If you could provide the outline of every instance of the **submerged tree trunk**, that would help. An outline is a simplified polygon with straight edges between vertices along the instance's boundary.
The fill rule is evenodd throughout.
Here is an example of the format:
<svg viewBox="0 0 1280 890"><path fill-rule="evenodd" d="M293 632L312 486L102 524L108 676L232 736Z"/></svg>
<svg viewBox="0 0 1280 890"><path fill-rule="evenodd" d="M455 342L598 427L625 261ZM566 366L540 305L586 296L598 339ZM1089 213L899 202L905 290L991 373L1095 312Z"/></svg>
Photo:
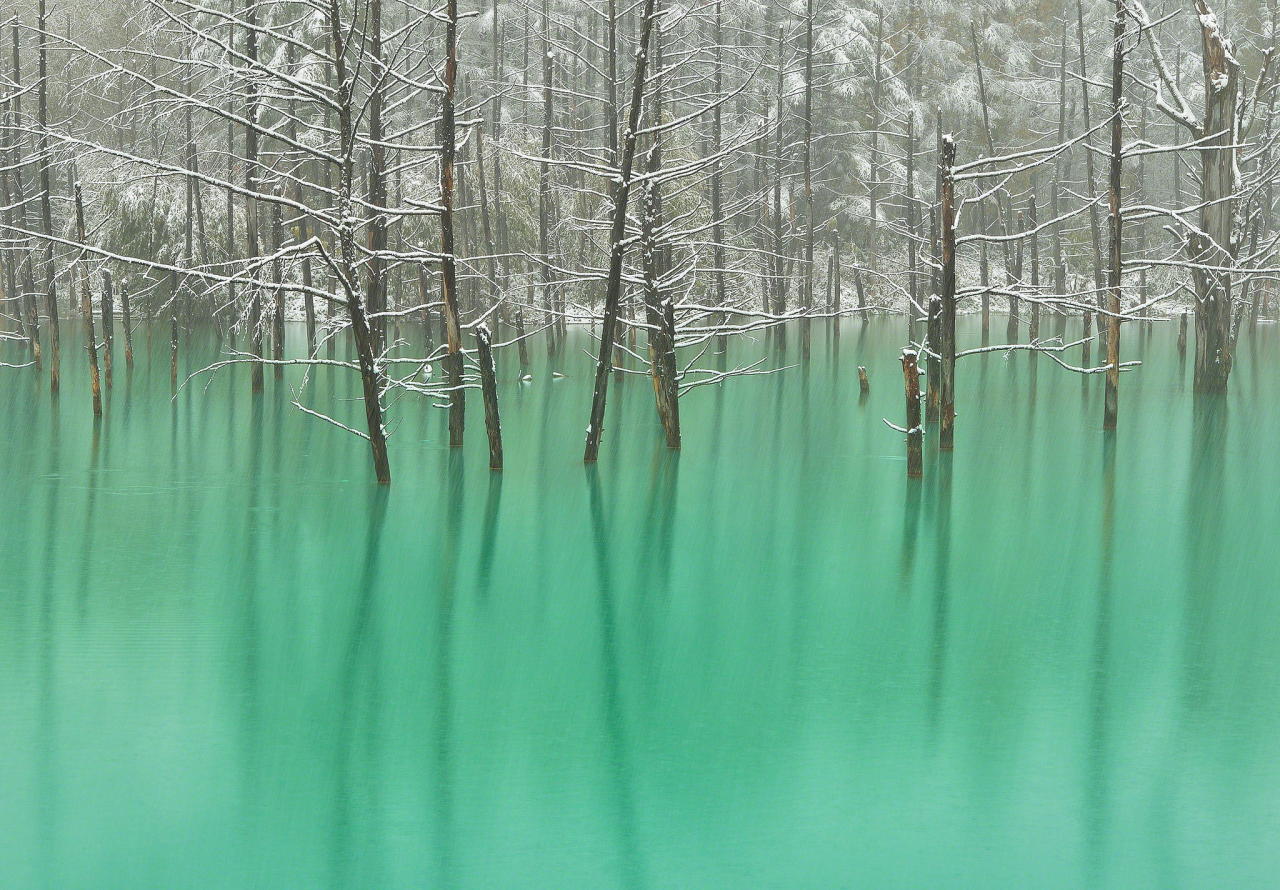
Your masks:
<svg viewBox="0 0 1280 890"><path fill-rule="evenodd" d="M477 342L477 354L480 370L483 404L484 402L486 429L489 445L490 465L491 470L503 470L503 453L500 416L498 406L496 375L491 346L491 336L487 327L482 324L474 328Z"/></svg>
<svg viewBox="0 0 1280 890"><path fill-rule="evenodd" d="M907 477L912 478L920 478L923 474L922 446L923 430L921 421L918 358L918 354L914 349L908 348L903 350L901 358L904 380L906 423Z"/></svg>

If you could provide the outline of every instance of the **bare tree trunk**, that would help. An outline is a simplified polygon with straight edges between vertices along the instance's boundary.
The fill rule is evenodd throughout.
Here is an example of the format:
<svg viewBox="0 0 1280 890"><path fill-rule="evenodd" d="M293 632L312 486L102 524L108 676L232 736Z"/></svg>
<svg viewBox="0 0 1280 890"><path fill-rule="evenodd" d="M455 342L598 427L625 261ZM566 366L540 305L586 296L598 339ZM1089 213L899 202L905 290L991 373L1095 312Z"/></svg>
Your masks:
<svg viewBox="0 0 1280 890"><path fill-rule="evenodd" d="M450 394L449 425L450 447L462 447L465 418L465 391L463 387L463 360L458 302L454 237L454 167L456 154L455 95L458 60L458 15L457 0L446 0L446 56L443 81L444 91L441 96L441 117L440 190L442 211L440 217L442 292L448 350L444 364Z"/></svg>
<svg viewBox="0 0 1280 890"><path fill-rule="evenodd" d="M344 288L362 382L367 428L376 477L380 484L389 484L391 479L384 428L382 423L381 390L382 375L361 296L353 215L355 135L353 81L347 76L345 37L347 32L342 22L337 0L329 0L327 11L330 46L337 82L338 128L341 152L341 168L337 198L338 235L341 267L340 284ZM456 26L456 1L450 0L451 23ZM456 63L456 56L451 52L449 61ZM451 69L447 62L446 73Z"/></svg>
<svg viewBox="0 0 1280 890"><path fill-rule="evenodd" d="M127 369L132 369L134 363L132 341L132 325L130 303L127 283L122 281L120 289L122 312L122 321L125 338L125 360Z"/></svg>
<svg viewBox="0 0 1280 890"><path fill-rule="evenodd" d="M1036 201L1033 194L1028 201L1027 222L1029 232L1031 261L1030 284L1034 297L1031 303L1029 327L1029 337L1031 341L1038 340L1040 333L1040 319L1041 309L1039 301L1040 273L1039 236L1037 231L1038 219Z"/></svg>
<svg viewBox="0 0 1280 890"><path fill-rule="evenodd" d="M801 323L802 355L806 360L810 353L810 335L811 321L809 316L812 310L813 298L815 219L812 178L813 123L812 118L813 98L813 29L814 19L813 0L806 0L805 31L806 35L803 139L803 189L805 208L805 236L804 253L803 306L805 316Z"/></svg>
<svg viewBox="0 0 1280 890"><path fill-rule="evenodd" d="M907 433L906 431L907 474L908 478L920 478L923 474L922 443L923 439L923 427L921 423L918 354L912 347L903 350L901 358L904 380Z"/></svg>
<svg viewBox="0 0 1280 890"><path fill-rule="evenodd" d="M102 404L100 384L100 375L89 284L83 250L77 262L81 293L81 308L84 324L86 348L90 359L90 378L93 413L96 418L102 418ZM80 244L88 244L87 239L81 190L78 182L74 189L77 239Z"/></svg>
<svg viewBox="0 0 1280 890"><path fill-rule="evenodd" d="M1061 214L1062 168L1062 157L1055 158L1051 198L1051 214L1056 221L1053 226L1052 245L1054 272L1054 292L1059 297L1064 296L1066 291L1067 270L1063 252L1062 223L1059 219ZM1067 24L1064 16L1062 28L1059 67L1059 95L1058 144L1063 144L1066 139L1067 87ZM1060 339L1066 336L1066 313L1059 308L1056 315L1055 335Z"/></svg>
<svg viewBox="0 0 1280 890"><path fill-rule="evenodd" d="M596 462L602 432L609 374L617 324L625 243L626 211L632 185L632 175L641 107L643 102L650 37L653 25L655 0L645 0L641 23L641 33L637 49L627 127L623 135L619 174L612 188L612 219L610 239L610 264L606 282L606 296L601 331L600 353L597 361L590 417L587 431L584 462Z"/></svg>
<svg viewBox="0 0 1280 890"><path fill-rule="evenodd" d="M1096 203L1093 199L1093 191L1096 180L1095 175L1093 153L1090 149L1093 141L1090 136L1085 143L1086 181L1085 195L1089 200L1089 216L1091 244L1094 256L1094 277L1097 305L1102 308L1104 283L1103 276L1104 263L1102 254L1100 225ZM1083 21L1083 0L1077 0L1077 30L1079 57L1079 72L1081 92L1081 107L1085 132L1092 130L1085 46L1085 35Z"/></svg>
<svg viewBox="0 0 1280 890"><path fill-rule="evenodd" d="M1110 255L1107 318L1107 363L1103 426L1104 430L1116 429L1118 401L1122 259L1121 175L1122 171L1123 83L1124 38L1126 33L1123 0L1115 0L1115 18L1113 28L1111 100L1112 112L1110 156L1109 161L1109 221Z"/></svg>
<svg viewBox="0 0 1280 890"><path fill-rule="evenodd" d="M940 450L952 450L954 441L956 337L956 263L955 204L953 168L955 163L956 147L951 137L944 137L939 163L942 171L942 190L940 207L941 237L941 266L939 335L936 347L931 343L931 349L936 349L940 357L940 423L939 446Z"/></svg>
<svg viewBox="0 0 1280 890"><path fill-rule="evenodd" d="M648 152L641 224L641 241L643 256L644 298L648 325L647 335L648 351L656 409L665 433L668 447L680 448L680 427L678 389L675 378L674 341L674 319L669 297L664 292L662 280L667 271L666 252L657 240L656 233L662 223L662 205L658 175L661 169L662 133L654 132ZM664 75L661 30L651 38L654 63L651 126L659 127L663 122Z"/></svg>
<svg viewBox="0 0 1280 890"><path fill-rule="evenodd" d="M246 194L246 241L251 269L260 254L258 204L256 197L260 189L258 149L258 122L259 100L257 83L252 78L247 86L248 94L245 135L245 160ZM250 294L249 332L251 354L259 359L251 364L251 388L254 393L263 391L263 341L261 287L249 282ZM245 8L246 55L252 64L256 64L258 55L257 3L250 1Z"/></svg>
<svg viewBox="0 0 1280 890"><path fill-rule="evenodd" d="M51 238L53 231L51 204L50 152L48 142L48 91L46 9L45 0L40 0L38 7L38 24L40 35L38 62L38 95L40 171L40 202L43 232L46 237L46 291L50 341L50 376L51 390L57 392L60 387L60 326L54 272L54 250Z"/></svg>
<svg viewBox="0 0 1280 890"><path fill-rule="evenodd" d="M1198 231L1191 234L1188 243L1196 292L1194 382L1195 392L1225 392L1233 361L1230 347L1232 278L1229 268L1236 261L1233 225L1239 202L1236 184L1239 83L1239 67L1217 25L1217 21L1204 0L1194 0L1201 24L1205 85L1205 110L1201 159L1201 205Z"/></svg>
<svg viewBox="0 0 1280 890"><path fill-rule="evenodd" d="M112 388L112 378L114 327L114 312L112 286L112 279L109 271L103 270L103 290L101 302L101 308L104 342L104 352L103 352L105 380L107 388Z"/></svg>
<svg viewBox="0 0 1280 890"><path fill-rule="evenodd" d="M489 446L490 470L503 470L503 454L500 417L498 407L496 375L491 346L491 336L487 327L482 324L476 327L477 353L481 377L482 395L485 411L486 428Z"/></svg>
<svg viewBox="0 0 1280 890"><path fill-rule="evenodd" d="M905 200L906 210L909 304L907 308L907 331L908 343L914 340L914 323L915 315L919 309L918 226L918 209L915 192L915 117L914 110L908 111L906 135L905 179L906 193Z"/></svg>

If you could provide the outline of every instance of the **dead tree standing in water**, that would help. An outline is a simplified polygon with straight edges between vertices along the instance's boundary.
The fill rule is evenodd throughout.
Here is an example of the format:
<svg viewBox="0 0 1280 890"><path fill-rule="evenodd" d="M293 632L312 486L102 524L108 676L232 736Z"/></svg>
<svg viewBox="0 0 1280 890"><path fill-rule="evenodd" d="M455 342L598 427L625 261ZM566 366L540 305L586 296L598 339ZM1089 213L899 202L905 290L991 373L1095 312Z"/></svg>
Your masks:
<svg viewBox="0 0 1280 890"><path fill-rule="evenodd" d="M85 256L83 250L77 261L77 268L81 292L81 308L85 333L86 347L89 356L92 403L95 418L102 417L102 407L99 366L88 276L85 264ZM74 196L77 238L80 244L87 244L86 230L80 183L75 183Z"/></svg>
<svg viewBox="0 0 1280 890"><path fill-rule="evenodd" d="M618 321L626 229L626 212L632 185L634 160L641 108L643 103L650 38L653 27L655 0L645 0L641 21L641 33L636 53L632 93L617 178L612 187L612 220L610 236L610 260L606 283L605 305L601 329L601 345L597 362L590 415L586 436L584 462L591 463L597 460L602 431L609 376L612 369L612 356Z"/></svg>

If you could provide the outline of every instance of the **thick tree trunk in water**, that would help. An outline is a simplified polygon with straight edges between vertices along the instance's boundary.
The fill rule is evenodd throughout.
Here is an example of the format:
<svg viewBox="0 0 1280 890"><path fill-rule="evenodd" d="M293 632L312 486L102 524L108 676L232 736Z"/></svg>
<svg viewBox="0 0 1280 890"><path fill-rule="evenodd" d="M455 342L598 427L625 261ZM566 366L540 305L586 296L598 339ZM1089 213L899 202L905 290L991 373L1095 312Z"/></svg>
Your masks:
<svg viewBox="0 0 1280 890"><path fill-rule="evenodd" d="M496 375L491 346L491 336L487 327L482 324L475 329L483 399L490 457L490 469L495 470L503 470L503 454L500 417L498 407Z"/></svg>
<svg viewBox="0 0 1280 890"><path fill-rule="evenodd" d="M914 349L903 349L901 360L904 378L906 422L907 477L912 478L920 478L923 474L922 446L923 434L920 411L919 373L917 364L918 354Z"/></svg>
<svg viewBox="0 0 1280 890"><path fill-rule="evenodd" d="M1122 139L1124 100L1123 95L1123 70L1125 26L1125 14L1122 0L1116 0L1113 34L1111 100L1112 109L1111 140L1109 164L1109 223L1110 253L1107 318L1107 363L1103 428L1107 430L1115 429L1118 408L1119 353L1122 267L1122 227L1121 204Z"/></svg>
<svg viewBox="0 0 1280 890"><path fill-rule="evenodd" d="M81 293L81 308L84 324L86 346L90 361L90 378L93 413L96 418L102 417L102 405L100 383L100 376L90 292L83 252L77 262ZM81 244L87 244L87 239L82 196L79 182L74 186L74 195L77 241Z"/></svg>
<svg viewBox="0 0 1280 890"><path fill-rule="evenodd" d="M665 434L668 447L680 448L680 424L674 353L674 311L661 283L668 270L666 246L658 243L655 232L662 226L663 214L660 186L657 178L661 168L663 142L661 132L655 132L648 151L641 223L641 245L643 257L644 299L648 325L647 344L656 409ZM651 39L652 53L654 60L651 125L660 126L663 120L664 79L663 64L663 48L660 29Z"/></svg>
<svg viewBox="0 0 1280 890"><path fill-rule="evenodd" d="M590 417L587 429L584 462L593 463L597 458L602 431L609 375L616 332L622 281L622 271L626 224L626 211L632 185L632 174L641 107L643 102L650 37L653 23L655 0L645 0L642 16L641 31L636 57L627 127L624 133L618 177L613 186L612 219L610 242L610 264L606 282L606 297L601 329L601 343L596 368Z"/></svg>
<svg viewBox="0 0 1280 890"><path fill-rule="evenodd" d="M1201 206L1198 230L1187 240L1191 262L1216 267L1232 267L1237 247L1233 226L1238 203L1236 181L1237 107L1239 99L1239 67L1205 0L1194 0L1201 24L1206 106L1202 131L1205 137L1201 152ZM1196 292L1194 380L1195 392L1225 392L1233 360L1230 348L1232 273L1198 266L1192 269Z"/></svg>
<svg viewBox="0 0 1280 890"><path fill-rule="evenodd" d="M940 422L939 449L952 450L954 441L956 337L955 333L956 313L956 250L954 180L952 170L955 162L956 146L950 136L943 139L940 163L942 170L942 189L940 210L941 224L941 263L939 337L935 348L940 357Z"/></svg>
<svg viewBox="0 0 1280 890"><path fill-rule="evenodd" d="M440 189L442 212L440 217L442 290L447 351L444 367L449 390L449 447L462 447L465 417L465 391L463 387L463 358L458 304L454 232L454 166L456 154L455 99L458 58L457 34L458 22L457 0L448 0L446 8L446 56L443 81L444 91L441 97L441 122Z"/></svg>

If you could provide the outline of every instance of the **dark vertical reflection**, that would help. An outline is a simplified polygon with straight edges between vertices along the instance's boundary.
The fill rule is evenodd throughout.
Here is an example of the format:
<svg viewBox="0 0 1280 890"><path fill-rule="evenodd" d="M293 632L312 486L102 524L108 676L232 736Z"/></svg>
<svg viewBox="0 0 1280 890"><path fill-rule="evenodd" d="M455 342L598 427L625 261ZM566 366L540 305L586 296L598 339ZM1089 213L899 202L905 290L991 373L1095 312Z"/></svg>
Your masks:
<svg viewBox="0 0 1280 890"><path fill-rule="evenodd" d="M1089 886L1100 886L1104 883L1108 826L1108 709L1109 649L1115 551L1115 499L1116 495L1115 460L1116 436L1114 430L1103 431L1102 499L1101 506L1096 615L1093 636L1089 687L1089 736L1087 742L1087 774L1085 794L1086 867Z"/></svg>
<svg viewBox="0 0 1280 890"><path fill-rule="evenodd" d="M929 723L935 742L940 727L945 678L950 600L952 477L952 452L937 452L928 493L933 502L935 529L931 648L929 691Z"/></svg>
<svg viewBox="0 0 1280 890"><path fill-rule="evenodd" d="M241 650L242 687L240 725L240 742L243 773L240 792L242 801L241 838L242 849L253 849L258 837L258 816L261 779L257 740L260 733L260 691L258 587L261 582L259 559L259 539L262 531L259 512L260 508L262 477L263 407L261 398L253 398L248 424L249 437L246 478L246 508L244 518L244 541L240 569L238 615L240 626L232 638Z"/></svg>
<svg viewBox="0 0 1280 890"><path fill-rule="evenodd" d="M501 500L503 474L499 472L489 472L488 483L478 560L476 590L481 600L485 600L491 588L493 577L492 567L498 539L497 535L499 511Z"/></svg>
<svg viewBox="0 0 1280 890"><path fill-rule="evenodd" d="M376 859L354 879L352 869L356 855L353 841L352 808L355 789L352 782L355 723L362 704L368 708L371 736L376 738L376 709L379 700L377 634L376 627L378 600L376 592L389 490L384 486L372 486L369 491L369 517L358 582L352 598L353 610L350 635L339 665L337 730L334 751L334 810L331 842L329 846L331 887L380 886ZM364 782L358 785L370 798L376 790L376 770L367 768ZM365 815L377 829L376 810L370 799ZM367 672L367 682L363 688L358 681L363 672Z"/></svg>
<svg viewBox="0 0 1280 890"><path fill-rule="evenodd" d="M641 611L642 620L637 623L643 634L641 649L646 659L652 659L658 654L655 639L661 617L666 614L671 596L671 570L674 541L674 529L679 453L656 444L652 461L650 482L645 511L645 521L638 546L639 557L634 575L638 597L636 604Z"/></svg>
<svg viewBox="0 0 1280 890"><path fill-rule="evenodd" d="M623 886L637 888L646 885L637 836L634 799L621 694L620 657L617 639L617 609L609 539L597 464L588 464L585 468L587 478L593 551L597 573L601 650L603 709L606 739L610 749L606 761L609 765L610 796L619 843L620 879Z"/></svg>
<svg viewBox="0 0 1280 890"><path fill-rule="evenodd" d="M899 578L899 592L905 595L910 592L913 580L920 522L920 512L923 480L906 478L903 502L903 523L901 543Z"/></svg>
<svg viewBox="0 0 1280 890"><path fill-rule="evenodd" d="M83 621L88 607L89 589L93 579L93 568L95 548L96 509L100 479L100 462L101 440L103 424L95 420L92 426L89 450L89 470L86 482L86 505L79 557L80 574L77 585L77 595L76 599L79 618Z"/></svg>
<svg viewBox="0 0 1280 890"><path fill-rule="evenodd" d="M1225 396L1196 393L1192 411L1192 442L1188 468L1185 527L1186 538L1185 611L1182 662L1182 696L1184 709L1190 715L1203 705L1208 641L1214 614L1213 599L1220 577L1222 524L1230 519L1224 505L1224 472L1228 411Z"/></svg>
<svg viewBox="0 0 1280 890"><path fill-rule="evenodd" d="M41 583L39 667L39 709L36 757L39 794L38 836L40 840L40 871L46 887L58 886L53 879L59 859L59 843L58 834L60 786L55 760L58 731L57 719L58 709L55 658L55 608L58 555L56 543L59 538L59 505L63 481L61 477L61 429L59 407L56 401L50 408L48 495L46 511L44 566Z"/></svg>
<svg viewBox="0 0 1280 890"><path fill-rule="evenodd" d="M453 762L452 735L454 716L452 669L453 627L457 593L458 562L461 549L461 516L464 493L464 466L460 449L450 449L445 460L446 484L443 491L445 520L441 543L434 623L437 630L435 674L436 699L438 712L435 736L435 771L437 779L436 797L433 808L436 821L436 880L432 886L451 887L456 885L455 836L455 804L453 790Z"/></svg>

